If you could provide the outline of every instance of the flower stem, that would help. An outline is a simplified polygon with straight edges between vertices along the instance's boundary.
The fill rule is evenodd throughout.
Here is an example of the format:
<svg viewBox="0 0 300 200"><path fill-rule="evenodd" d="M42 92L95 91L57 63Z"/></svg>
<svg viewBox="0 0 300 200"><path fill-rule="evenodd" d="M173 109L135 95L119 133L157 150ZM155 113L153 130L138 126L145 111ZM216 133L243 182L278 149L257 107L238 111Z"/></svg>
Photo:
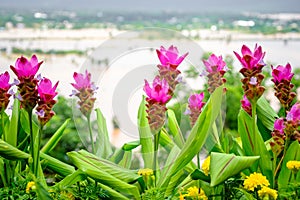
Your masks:
<svg viewBox="0 0 300 200"><path fill-rule="evenodd" d="M9 161L6 159L4 159L4 174L3 178L1 175L3 183L5 187L8 187L10 184L10 170ZM4 116L4 112L2 109L1 114L1 121L2 131L3 139L6 143L6 134L5 129Z"/></svg>
<svg viewBox="0 0 300 200"><path fill-rule="evenodd" d="M255 100L250 103L252 103L251 107L252 105L252 121L253 135L254 147L255 145L254 152L253 151L254 155L257 155L256 148L257 150L256 145L257 145L256 142L256 133L257 135L256 130L256 104L257 104L256 100Z"/></svg>
<svg viewBox="0 0 300 200"><path fill-rule="evenodd" d="M157 159L158 151L159 143L160 131L156 132L158 133L154 133L154 155L153 164L153 168L155 179L155 185L156 187L157 173L157 166L158 162Z"/></svg>
<svg viewBox="0 0 300 200"><path fill-rule="evenodd" d="M92 128L90 119L90 115L87 116L88 125L90 136L91 143L92 147L92 153L95 154L96 153L95 150L93 138Z"/></svg>
<svg viewBox="0 0 300 200"><path fill-rule="evenodd" d="M35 152L36 154L34 162L34 174L36 177L37 179L38 177L39 162L40 160L40 149L41 137L43 130L43 126L41 125L39 130L38 133L37 138L38 136L37 145L37 149L35 151L37 152Z"/></svg>
<svg viewBox="0 0 300 200"><path fill-rule="evenodd" d="M33 173L35 174L34 171L35 164L34 161L35 163L34 147L34 138L33 134L32 121L32 109L28 110L27 110L29 118L30 135L30 151L29 151L33 161L34 162L30 164L30 168Z"/></svg>

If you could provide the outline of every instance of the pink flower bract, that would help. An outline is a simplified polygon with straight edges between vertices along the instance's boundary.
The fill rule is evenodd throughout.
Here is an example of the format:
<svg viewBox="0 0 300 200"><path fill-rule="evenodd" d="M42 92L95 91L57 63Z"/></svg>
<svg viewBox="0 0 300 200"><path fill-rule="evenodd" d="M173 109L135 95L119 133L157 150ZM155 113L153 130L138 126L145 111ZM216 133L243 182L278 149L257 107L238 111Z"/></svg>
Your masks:
<svg viewBox="0 0 300 200"><path fill-rule="evenodd" d="M11 86L11 84L9 84L10 76L8 72L6 71L5 73L1 74L0 75L0 89L4 89L2 90L7 91Z"/></svg>
<svg viewBox="0 0 300 200"><path fill-rule="evenodd" d="M274 69L272 65L272 70L273 82L277 84L283 81L284 80L288 80L286 81L290 82L294 74L291 71L291 66L288 62L286 65L287 66L283 66L279 65L275 68Z"/></svg>
<svg viewBox="0 0 300 200"><path fill-rule="evenodd" d="M206 71L209 73L217 73L223 71L225 72L226 70L225 68L226 64L223 60L222 56L217 56L214 54L213 54L207 59L209 60L203 60L203 62L206 68Z"/></svg>
<svg viewBox="0 0 300 200"><path fill-rule="evenodd" d="M205 104L203 101L204 97L204 93L203 92L199 94L194 94L190 96L188 100L190 110L191 109L196 109L201 110L202 108Z"/></svg>
<svg viewBox="0 0 300 200"><path fill-rule="evenodd" d="M167 49L166 49L162 46L161 45L160 50L157 49L156 51L159 59L161 63L163 66L167 66L170 65L171 67L176 69L177 67L184 59L188 54L188 53L183 54L185 55L179 56L178 48L172 45Z"/></svg>
<svg viewBox="0 0 300 200"><path fill-rule="evenodd" d="M280 119L276 119L274 123L274 130L277 130L278 131L282 134L284 134L285 125L284 124L284 119L282 118L278 118Z"/></svg>
<svg viewBox="0 0 300 200"><path fill-rule="evenodd" d="M170 100L171 96L168 94L169 90L169 86L166 80L165 79L161 80L159 76L156 76L153 82L152 87L152 89L147 80L145 80L145 83L144 90L148 96L147 101L155 102L163 104Z"/></svg>
<svg viewBox="0 0 300 200"><path fill-rule="evenodd" d="M288 121L292 121L295 125L296 124L300 125L300 103L298 102L294 104L291 109L288 113L286 117L286 118Z"/></svg>
<svg viewBox="0 0 300 200"><path fill-rule="evenodd" d="M256 44L253 52L245 45L243 45L241 51L242 55L240 56L238 53L234 52L234 53L243 66L248 69L252 70L256 68L264 66L265 64L263 60L263 59L265 55L265 51L263 54L261 46L257 46L257 44Z"/></svg>
<svg viewBox="0 0 300 200"><path fill-rule="evenodd" d="M76 83L71 83L72 86L76 89L80 91L81 89L86 88L92 88L91 77L91 75L86 69L85 74L81 74L81 73L74 72L74 75L73 76Z"/></svg>
<svg viewBox="0 0 300 200"><path fill-rule="evenodd" d="M38 86L38 92L42 101L47 102L53 100L53 99L57 94L56 89L58 85L58 81L52 88L52 83L49 79L45 78L43 78L40 82Z"/></svg>
<svg viewBox="0 0 300 200"><path fill-rule="evenodd" d="M20 79L29 78L33 78L36 74L39 69L40 66L43 62L44 61L38 62L36 55L33 55L30 60L30 61L26 58L22 56L16 60L15 67L14 66L10 66L12 70L17 76L20 81Z"/></svg>
<svg viewBox="0 0 300 200"><path fill-rule="evenodd" d="M251 104L246 95L244 95L242 100L241 101L241 105L244 110L250 115L252 115L252 108Z"/></svg>

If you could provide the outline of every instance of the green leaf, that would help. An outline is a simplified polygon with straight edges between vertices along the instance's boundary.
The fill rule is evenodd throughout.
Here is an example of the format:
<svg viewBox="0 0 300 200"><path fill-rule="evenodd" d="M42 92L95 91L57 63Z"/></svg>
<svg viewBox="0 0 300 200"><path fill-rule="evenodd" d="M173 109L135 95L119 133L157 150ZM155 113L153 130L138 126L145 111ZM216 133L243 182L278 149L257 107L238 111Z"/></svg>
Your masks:
<svg viewBox="0 0 300 200"><path fill-rule="evenodd" d="M43 147L41 151L46 154L52 150L53 150L60 140L62 138L64 131L68 124L70 120L71 119L67 119L58 129L48 141Z"/></svg>
<svg viewBox="0 0 300 200"><path fill-rule="evenodd" d="M203 172L198 169L194 169L196 170L192 173L190 175L193 180L200 180L198 179L208 182L210 182L211 178L210 180L210 175L206 176Z"/></svg>
<svg viewBox="0 0 300 200"><path fill-rule="evenodd" d="M270 103L264 98L266 97L261 97L257 102L257 116L258 118L262 123L268 130L273 131L274 127L274 122L278 117L278 116L275 111L274 111L270 105Z"/></svg>
<svg viewBox="0 0 300 200"><path fill-rule="evenodd" d="M74 167L59 160L48 155L43 153L44 152L40 152L40 157L46 161L47 168L48 168L63 176L66 176L75 172L75 168Z"/></svg>
<svg viewBox="0 0 300 200"><path fill-rule="evenodd" d="M5 142L1 139L0 140L0 156L9 160L13 160L28 159L30 157L29 154L25 153L26 152L21 151L15 147Z"/></svg>
<svg viewBox="0 0 300 200"><path fill-rule="evenodd" d="M286 188L289 183L291 182L292 178L292 171L288 169L286 165L288 161L297 160L295 161L300 161L300 145L298 141L294 141L289 147L284 158L278 178L278 183L279 189L284 188ZM297 176L297 181L300 182L300 175ZM300 174L299 172L298 170L298 174Z"/></svg>
<svg viewBox="0 0 300 200"><path fill-rule="evenodd" d="M87 157L76 152L69 152L67 154L75 165L90 177L107 186L115 190L126 194L131 195L136 199L140 199L139 191L137 187L129 184L125 181L132 178L130 171L125 169L121 170L119 166L113 164L106 160L102 159L101 162L91 153L91 157ZM88 152L81 152L88 155ZM122 177L120 180L117 176ZM104 162L108 162L105 165Z"/></svg>
<svg viewBox="0 0 300 200"><path fill-rule="evenodd" d="M175 159L173 164L165 171L160 178L158 183L158 187L166 188L172 176L173 176L178 172L184 168L189 162L191 162L194 157L200 150L204 144L208 136L212 129L212 126L220 112L223 94L223 87L218 87L214 92L205 106L202 112L198 118L196 123L192 129L190 134L176 159Z"/></svg>
<svg viewBox="0 0 300 200"><path fill-rule="evenodd" d="M174 141L179 148L182 148L184 144L184 138L182 134L178 123L175 115L174 111L170 109L169 108L167 112L168 120L168 125L171 133L174 139Z"/></svg>
<svg viewBox="0 0 300 200"><path fill-rule="evenodd" d="M227 179L237 174L243 170L249 168L254 162L260 158L259 156L236 156L233 154L218 153L212 152L211 155L210 169L211 183L210 185L213 187L221 183Z"/></svg>
<svg viewBox="0 0 300 200"><path fill-rule="evenodd" d="M36 193L38 197L38 199L48 200L52 200L52 199L49 193L45 188L39 181L35 181L36 189Z"/></svg>
<svg viewBox="0 0 300 200"><path fill-rule="evenodd" d="M108 192L110 197L111 197L111 199L125 200L129 200L130 199L125 196L121 194L115 190L108 186L100 183L97 184L100 186L100 187Z"/></svg>
<svg viewBox="0 0 300 200"><path fill-rule="evenodd" d="M125 150L124 155L122 159L118 164L120 164L118 165L127 169L129 169L131 165L132 157L132 151L126 151Z"/></svg>
<svg viewBox="0 0 300 200"><path fill-rule="evenodd" d="M11 144L11 145L16 147L17 143L18 129L19 115L19 111L20 105L18 100L14 100L12 112L11 116L11 120L9 126L9 131L5 134L8 134L6 138L7 138L7 143Z"/></svg>
<svg viewBox="0 0 300 200"><path fill-rule="evenodd" d="M160 132L160 136L159 141L160 145L165 148L167 152L170 152L171 150L174 146L175 145L171 138L169 136L167 132L163 127Z"/></svg>
<svg viewBox="0 0 300 200"><path fill-rule="evenodd" d="M131 141L133 142L128 142L123 145L122 148L124 151L130 151L134 149L140 145L140 141Z"/></svg>
<svg viewBox="0 0 300 200"><path fill-rule="evenodd" d="M71 174L70 174L67 176L53 187L56 187L62 190L63 190L67 188L72 186L74 184L81 181L85 180L87 176L85 176L87 175L80 170L78 170L76 171Z"/></svg>
<svg viewBox="0 0 300 200"><path fill-rule="evenodd" d="M143 95L143 98L139 107L138 114L138 126L140 138L141 148L142 156L144 163L144 167L147 168L153 168L153 156L154 146L152 140L152 135L148 122L146 110L146 105L145 98Z"/></svg>
<svg viewBox="0 0 300 200"><path fill-rule="evenodd" d="M96 155L103 158L108 158L113 153L110 141L109 142L109 137L106 124L106 120L103 115L100 109L97 108L96 111L97 118L98 132L98 136L96 140Z"/></svg>
<svg viewBox="0 0 300 200"><path fill-rule="evenodd" d="M259 131L257 127L255 133L256 133L255 137L253 133L254 133L252 123L252 117L247 114L242 108L238 116L238 130L240 134L244 151L246 156L254 156L259 155L260 157L258 164L263 175L265 175L269 181L272 188L273 184L273 169L272 165L271 156L267 149L265 144ZM253 167L257 165L253 165L251 168L252 171L258 171Z"/></svg>
<svg viewBox="0 0 300 200"><path fill-rule="evenodd" d="M117 149L109 159L111 161L117 164L121 161L124 155L125 151L121 149Z"/></svg>

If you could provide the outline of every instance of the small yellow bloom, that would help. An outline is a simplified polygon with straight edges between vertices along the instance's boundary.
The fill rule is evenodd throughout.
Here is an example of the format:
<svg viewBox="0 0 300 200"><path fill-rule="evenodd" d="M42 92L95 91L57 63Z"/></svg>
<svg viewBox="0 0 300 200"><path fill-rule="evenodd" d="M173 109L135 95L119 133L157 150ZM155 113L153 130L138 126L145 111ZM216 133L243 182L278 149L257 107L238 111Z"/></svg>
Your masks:
<svg viewBox="0 0 300 200"><path fill-rule="evenodd" d="M184 200L184 194L183 196L181 192L180 191L179 200Z"/></svg>
<svg viewBox="0 0 300 200"><path fill-rule="evenodd" d="M206 176L208 176L208 175L210 171L210 156L208 156L204 161L202 165L202 169Z"/></svg>
<svg viewBox="0 0 300 200"><path fill-rule="evenodd" d="M30 193L30 190L35 190L36 189L35 182L31 181L27 183L26 189L26 193Z"/></svg>
<svg viewBox="0 0 300 200"><path fill-rule="evenodd" d="M146 169L141 169L138 171L138 175L146 176L150 176L153 175L153 170L148 168L144 168Z"/></svg>
<svg viewBox="0 0 300 200"><path fill-rule="evenodd" d="M275 190L268 187L264 187L266 186L262 187L262 189L258 191L258 194L261 199L267 198L271 200L276 200L278 196L278 192Z"/></svg>
<svg viewBox="0 0 300 200"><path fill-rule="evenodd" d="M261 173L257 173L255 171L252 175L251 173L249 177L248 175L244 181L244 188L248 190L253 191L260 186L261 187L265 186L269 186L270 185L268 180L267 180L265 176L264 177Z"/></svg>
<svg viewBox="0 0 300 200"><path fill-rule="evenodd" d="M286 165L289 170L291 170L296 173L299 171L300 167L300 161L296 161L292 160L294 161L288 161Z"/></svg>
<svg viewBox="0 0 300 200"><path fill-rule="evenodd" d="M187 189L188 193L189 194L184 195L188 197L193 197L198 199L201 200L208 200L207 196L206 196L204 191L201 188L199 192L199 190L200 189L195 186L191 187L190 187Z"/></svg>

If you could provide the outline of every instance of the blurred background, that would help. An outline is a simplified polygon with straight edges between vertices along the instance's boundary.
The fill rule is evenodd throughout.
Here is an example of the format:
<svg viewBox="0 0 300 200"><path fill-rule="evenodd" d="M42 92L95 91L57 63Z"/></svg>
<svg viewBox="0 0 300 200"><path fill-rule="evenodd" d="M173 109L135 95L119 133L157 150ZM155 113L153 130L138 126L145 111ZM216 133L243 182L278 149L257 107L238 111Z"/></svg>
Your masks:
<svg viewBox="0 0 300 200"><path fill-rule="evenodd" d="M54 0L50 1L36 0L0 0L0 68L2 73L15 63L15 59L23 55L29 57L33 54L37 54L38 58L45 61L40 70L43 75L55 81L60 80L59 88L60 94L55 110L57 114L49 123L44 138L51 136L64 120L72 116L72 120L61 143L52 154L66 160L64 152L89 147L89 141L84 135L76 131L85 127L85 122L79 113L75 113L73 105L77 102L69 99L72 89L70 84L73 80L73 72L91 68L101 74L114 64L116 65L115 59L124 52L132 51L142 46L148 48L147 56L139 56L138 61L154 65L159 63L154 50L161 44L175 44L183 54L189 48L184 41L188 41L198 45L198 57L193 58L192 63L185 63L182 70L186 77L197 79L203 66L201 59L206 58L212 52L225 58L228 66L231 70L227 76L229 92L233 95L228 95L228 103L231 107L226 114L225 129L234 134L237 126L236 116L240 107L241 87L237 81L240 77L238 73L239 64L233 56L233 51L240 52L241 45L246 44L252 49L256 43L262 46L266 52L265 60L267 64L265 85L271 85L270 76L270 65L285 65L288 61L292 66L295 74L294 81L296 91L299 86L300 50L300 2L296 0L277 1L273 0L208 0L165 1L157 0L148 1L130 0L125 1L117 0L104 1L100 0ZM115 146L119 147L129 138L119 133L119 120L112 113L112 103L108 100L100 100L112 95L110 87L102 89L101 85L110 85L111 79L102 79L97 98L97 106L100 107L107 119L111 140ZM113 74L117 74L121 69L136 65L136 59L126 59L114 68ZM205 89L205 84L194 85L199 82L188 82L190 88L196 91ZM267 96L276 110L280 112L278 104L272 95L272 91L267 91ZM183 105L191 91L187 89L186 94L171 106ZM190 129L186 118L178 114L184 131ZM132 103L129 99L125 99L128 108ZM137 105L133 109L132 115L136 116ZM117 49L123 49L118 55L114 54ZM116 79L121 79L124 75L120 74ZM95 54L96 49L101 50L99 54ZM98 84L99 77L93 77ZM135 117L131 121L137 121ZM146 29L151 31L141 31Z"/></svg>

